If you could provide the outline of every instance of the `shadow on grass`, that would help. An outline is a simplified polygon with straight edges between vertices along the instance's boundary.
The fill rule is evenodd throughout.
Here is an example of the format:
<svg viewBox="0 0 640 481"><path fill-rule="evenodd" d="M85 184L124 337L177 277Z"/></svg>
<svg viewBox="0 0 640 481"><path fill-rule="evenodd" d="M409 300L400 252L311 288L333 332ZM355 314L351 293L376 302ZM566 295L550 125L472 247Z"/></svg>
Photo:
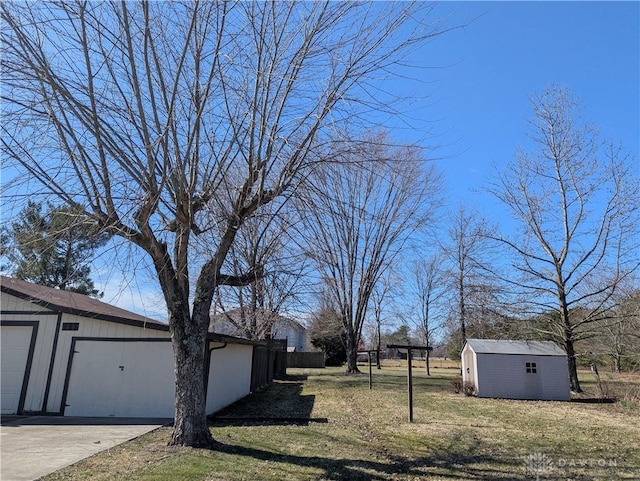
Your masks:
<svg viewBox="0 0 640 481"><path fill-rule="evenodd" d="M612 404L616 403L616 399L608 398L596 398L590 397L592 398L572 398L571 401L573 403L598 404Z"/></svg>
<svg viewBox="0 0 640 481"><path fill-rule="evenodd" d="M370 455L349 457L349 452L340 453L338 457L318 455L307 456L252 446L238 445L222 442L213 449L219 452L232 456L281 464L282 478L287 479L287 465L291 466L292 473L298 467L318 470L317 479L328 479L339 481L387 480L395 477L425 479L480 479L492 481L522 481L533 479L525 473L523 459L503 459L487 453L478 440L475 444L461 444L451 441L440 445L439 449L425 456L417 457L402 456L385 448L370 446ZM247 398L217 414L211 421L213 426L246 425L276 425L299 424L306 425L312 422L324 422L328 420L310 418L316 396L302 394L303 382L307 380L305 375L288 376L286 380L276 382L268 388ZM338 376L334 374L326 377L326 382L341 385L367 381L366 375ZM402 390L406 389L406 376L391 374L387 376L380 376L379 381ZM313 383L325 383L324 377L314 375Z"/></svg>
<svg viewBox="0 0 640 481"><path fill-rule="evenodd" d="M311 415L315 401L315 395L302 395L303 382L307 379L307 375L289 375L283 380L276 380L265 389L250 395L209 417L210 424L217 426L264 425L306 425L311 422L320 423L328 423L328 418L312 418Z"/></svg>
<svg viewBox="0 0 640 481"><path fill-rule="evenodd" d="M230 416L226 417L214 417L209 420L209 425L218 427L239 426L269 426L290 425L305 426L311 423L328 423L328 418L294 417L295 416L281 417L262 417L258 416L254 417L238 416Z"/></svg>
<svg viewBox="0 0 640 481"><path fill-rule="evenodd" d="M431 455L412 459L390 454L383 455L384 460L369 460L344 458L336 459L327 457L311 456L307 457L290 454L276 453L252 447L240 446L220 443L216 448L217 451L235 456L243 456L273 463L287 464L304 467L312 467L322 471L319 479L329 479L337 481L386 480L398 475L428 479L434 475L438 479L480 479L490 481L523 481L533 479L525 472L523 459L507 461L483 454L479 443L467 449L464 453L456 452L456 446L449 446L445 449ZM282 475L286 477L285 468Z"/></svg>

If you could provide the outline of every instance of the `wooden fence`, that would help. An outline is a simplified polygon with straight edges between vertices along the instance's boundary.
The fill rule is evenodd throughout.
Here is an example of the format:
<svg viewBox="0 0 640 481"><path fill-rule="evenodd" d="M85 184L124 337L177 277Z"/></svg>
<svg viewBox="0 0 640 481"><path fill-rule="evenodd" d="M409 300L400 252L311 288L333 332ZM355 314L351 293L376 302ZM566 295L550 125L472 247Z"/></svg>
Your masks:
<svg viewBox="0 0 640 481"><path fill-rule="evenodd" d="M264 345L254 346L253 353L251 383L251 392L255 392L267 386L275 379L284 379L286 376L286 370L288 367L311 368L325 368L325 354L322 352L286 352L287 340L276 340L267 341Z"/></svg>
<svg viewBox="0 0 640 481"><path fill-rule="evenodd" d="M325 368L325 356L324 352L287 352L287 367L295 368Z"/></svg>
<svg viewBox="0 0 640 481"><path fill-rule="evenodd" d="M255 392L268 385L275 379L284 379L286 375L287 352L286 351L286 340L269 340L266 345L254 346L253 353L251 380L251 392Z"/></svg>

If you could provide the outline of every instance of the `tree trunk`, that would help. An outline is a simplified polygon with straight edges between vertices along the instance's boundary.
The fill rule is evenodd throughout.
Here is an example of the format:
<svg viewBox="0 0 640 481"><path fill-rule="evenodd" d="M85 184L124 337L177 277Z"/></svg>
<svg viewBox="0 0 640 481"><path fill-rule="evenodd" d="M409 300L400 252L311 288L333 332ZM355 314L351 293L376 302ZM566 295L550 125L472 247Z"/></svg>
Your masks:
<svg viewBox="0 0 640 481"><path fill-rule="evenodd" d="M360 372L357 366L357 352L352 349L347 352L347 373L352 374Z"/></svg>
<svg viewBox="0 0 640 481"><path fill-rule="evenodd" d="M190 320L172 323L172 341L174 353L174 365L176 394L174 430L169 445L184 445L199 448L212 448L215 443L208 426L206 415L205 365L206 339L207 329Z"/></svg>
<svg viewBox="0 0 640 481"><path fill-rule="evenodd" d="M459 306L460 322L461 342L461 346L460 351L464 348L466 341L466 313L464 295L464 281L462 276L459 277L458 288L460 289L459 294Z"/></svg>
<svg viewBox="0 0 640 481"><path fill-rule="evenodd" d="M347 373L352 374L360 372L357 366L357 342L353 338L354 336L349 333L347 335L347 344L346 348L347 352Z"/></svg>
<svg viewBox="0 0 640 481"><path fill-rule="evenodd" d="M377 326L377 350L376 363L377 369L381 369L381 359L380 361L381 353L381 331L380 324L378 321Z"/></svg>
<svg viewBox="0 0 640 481"><path fill-rule="evenodd" d="M621 371L621 355L618 353L616 353L614 357L614 369L616 373L620 373Z"/></svg>
<svg viewBox="0 0 640 481"><path fill-rule="evenodd" d="M575 353L574 345L570 332L568 335L565 331L565 344L567 356L568 367L570 384L571 390L577 393L582 392L579 381L577 373L577 365Z"/></svg>
<svg viewBox="0 0 640 481"><path fill-rule="evenodd" d="M577 393L582 392L577 373L577 365L573 337L573 327L570 320L569 310L567 306L567 302L564 284L559 284L558 296L559 304L560 321L563 325L563 332L566 351L569 375L570 385L571 390ZM562 275L559 271L558 274L557 279L562 279Z"/></svg>

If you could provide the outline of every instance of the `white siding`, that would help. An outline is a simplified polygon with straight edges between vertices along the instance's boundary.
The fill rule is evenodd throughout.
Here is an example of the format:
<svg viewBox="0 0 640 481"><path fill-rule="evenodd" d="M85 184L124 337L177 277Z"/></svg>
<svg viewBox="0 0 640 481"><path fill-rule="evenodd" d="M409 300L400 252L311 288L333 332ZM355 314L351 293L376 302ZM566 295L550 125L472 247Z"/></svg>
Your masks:
<svg viewBox="0 0 640 481"><path fill-rule="evenodd" d="M127 325L72 315L64 314L61 322L79 322L79 329L75 331L60 331L54 364L53 374L47 408L47 412L60 412L64 384L66 376L69 357L73 338L85 337L94 338L138 338L142 339L153 338L166 338L170 336L169 332Z"/></svg>
<svg viewBox="0 0 640 481"><path fill-rule="evenodd" d="M48 375L51 356L58 317L58 313L1 291L0 299L2 311L35 312L31 314L2 314L2 321L37 322L38 326L36 341L31 368L28 374L29 382L24 405L24 411L41 412L42 408Z"/></svg>
<svg viewBox="0 0 640 481"><path fill-rule="evenodd" d="M174 418L175 388L173 369L173 356L171 342L141 340L127 341L87 340L76 343L66 399L65 415L76 416L152 417Z"/></svg>
<svg viewBox="0 0 640 481"><path fill-rule="evenodd" d="M3 311L32 311L36 310L41 311L46 311L47 309L41 307L22 299L4 292L0 291L0 306Z"/></svg>
<svg viewBox="0 0 640 481"><path fill-rule="evenodd" d="M175 389L172 346L170 342L134 341L115 341L96 340L77 342L69 383L65 415L78 416L153 417L173 418L174 413ZM223 408L249 394L253 346L229 344L225 348L212 351L207 394L207 414Z"/></svg>
<svg viewBox="0 0 640 481"><path fill-rule="evenodd" d="M62 314L58 323L59 314L51 310L1 291L2 321L38 322L38 330L24 406L24 412L41 412L60 413L63 391L73 337L89 337L102 338L106 337L127 338L153 338L170 337L169 332L67 314ZM62 331L62 325L67 322L78 323L78 331ZM51 375L47 404L43 408L50 369ZM53 361L53 368L50 368L57 330L58 338ZM5 314L10 311L33 312L22 314Z"/></svg>
<svg viewBox="0 0 640 481"><path fill-rule="evenodd" d="M463 383L468 382L472 383L477 389L478 381L477 376L476 359L475 354L468 344L463 349L461 358L462 364L462 371Z"/></svg>
<svg viewBox="0 0 640 481"><path fill-rule="evenodd" d="M301 326L297 326L294 324L284 321L277 321L274 327L273 337L277 339L287 339L287 347L294 347L297 352L304 352L306 349L306 330Z"/></svg>
<svg viewBox="0 0 640 481"><path fill-rule="evenodd" d="M1 370L0 375L0 408L2 414L14 414L18 412L23 387L26 375L26 370L28 362L29 350L33 336L34 326L4 326L0 338L1 343L0 350L0 366Z"/></svg>
<svg viewBox="0 0 640 481"><path fill-rule="evenodd" d="M149 339L170 338L170 332L46 310L35 304L3 292L0 300L2 311L2 321L38 322L38 329L24 405L24 412L61 413L65 384L68 375L67 403L74 403L67 413L104 416L152 416L173 417L174 390L172 346L170 342L148 342ZM250 389L253 345L229 344L225 348L212 351L208 383L207 412L212 413L249 394ZM67 373L74 337L81 353L73 360L71 373ZM99 367L100 362L112 364L119 360L118 366L125 366L124 370L111 372ZM117 393L123 400L104 404L110 393ZM62 330L63 323L78 323L78 330ZM9 311L26 313L8 315ZM126 342L110 339L131 339Z"/></svg>
<svg viewBox="0 0 640 481"><path fill-rule="evenodd" d="M225 348L212 350L208 380L206 413L211 414L248 395L250 390L253 349L252 345L228 344ZM218 342L210 347L218 347L222 346Z"/></svg>

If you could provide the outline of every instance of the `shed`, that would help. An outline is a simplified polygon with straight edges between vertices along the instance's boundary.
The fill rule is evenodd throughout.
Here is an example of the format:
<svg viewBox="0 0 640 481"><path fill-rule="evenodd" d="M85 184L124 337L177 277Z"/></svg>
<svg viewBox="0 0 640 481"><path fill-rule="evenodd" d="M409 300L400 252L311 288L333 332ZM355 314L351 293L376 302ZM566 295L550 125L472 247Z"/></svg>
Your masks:
<svg viewBox="0 0 640 481"><path fill-rule="evenodd" d="M0 406L2 414L46 414L75 416L152 417L173 418L175 392L173 354L168 325L80 294L46 287L7 277L0 277L0 349L1 389ZM210 332L208 339L207 413L211 414L250 393L254 342Z"/></svg>
<svg viewBox="0 0 640 481"><path fill-rule="evenodd" d="M571 397L566 353L551 341L529 341L468 339L462 351L462 365L463 383L472 383L477 397L541 400L557 400L568 401Z"/></svg>

